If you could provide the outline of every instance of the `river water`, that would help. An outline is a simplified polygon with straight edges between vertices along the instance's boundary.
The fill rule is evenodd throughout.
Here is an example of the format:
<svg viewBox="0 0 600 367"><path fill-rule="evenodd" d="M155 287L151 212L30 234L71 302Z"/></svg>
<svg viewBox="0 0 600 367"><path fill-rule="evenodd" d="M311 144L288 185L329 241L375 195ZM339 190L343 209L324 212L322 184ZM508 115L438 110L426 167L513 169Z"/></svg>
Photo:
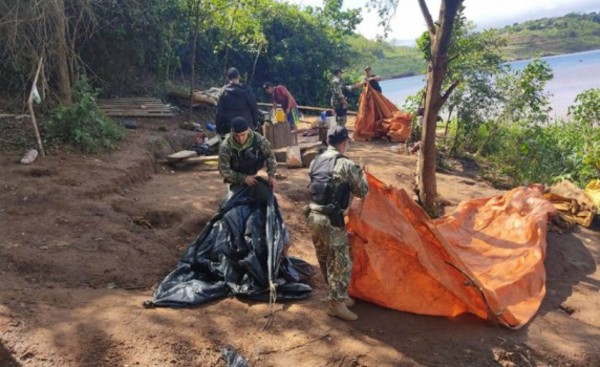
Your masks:
<svg viewBox="0 0 600 367"><path fill-rule="evenodd" d="M551 94L550 102L552 108L551 117L565 116L569 106L573 104L575 96L586 89L600 88L600 50L546 57L542 57L553 70L554 78L547 83L545 90ZM394 103L402 105L407 96L416 93L425 86L425 76L421 75L410 77L387 80L380 82L384 95ZM515 69L521 69L528 64L530 59L506 63Z"/></svg>

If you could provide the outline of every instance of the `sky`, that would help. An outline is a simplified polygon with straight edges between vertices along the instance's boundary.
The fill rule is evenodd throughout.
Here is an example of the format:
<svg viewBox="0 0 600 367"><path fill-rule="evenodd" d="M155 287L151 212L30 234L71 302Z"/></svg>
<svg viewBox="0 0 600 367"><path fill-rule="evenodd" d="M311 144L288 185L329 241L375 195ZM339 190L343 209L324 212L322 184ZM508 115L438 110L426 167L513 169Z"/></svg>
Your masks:
<svg viewBox="0 0 600 367"><path fill-rule="evenodd" d="M517 22L542 18L559 16L574 12L600 12L600 0L464 0L466 17L475 23L479 30L490 28L499 28ZM388 39L396 39L405 44L411 44L426 28L417 0L398 0L398 7L391 24L391 31L388 35ZM356 31L368 38L372 39L383 34L383 30L377 26L378 18L375 12L362 9L363 20ZM425 0L435 21L437 17L441 0ZM366 0L344 0L344 8L353 8L364 7L367 2ZM293 3L306 6L322 6L322 0L287 0Z"/></svg>

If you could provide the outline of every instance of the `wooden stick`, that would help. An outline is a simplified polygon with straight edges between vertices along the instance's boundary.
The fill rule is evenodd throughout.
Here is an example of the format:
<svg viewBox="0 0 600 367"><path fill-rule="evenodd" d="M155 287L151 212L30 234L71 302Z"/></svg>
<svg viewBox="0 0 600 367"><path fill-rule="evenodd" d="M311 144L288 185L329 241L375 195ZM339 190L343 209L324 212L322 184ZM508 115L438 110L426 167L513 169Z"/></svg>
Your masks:
<svg viewBox="0 0 600 367"><path fill-rule="evenodd" d="M45 153L42 142L38 127L35 116L33 108L33 95L41 69L43 62L43 55L39 61L37 69L31 89L28 100L28 107L31 117L33 126L37 141L42 157L45 157Z"/></svg>
<svg viewBox="0 0 600 367"><path fill-rule="evenodd" d="M30 115L26 114L16 114L0 113L0 118L11 117L18 119L24 118L26 117L30 117Z"/></svg>
<svg viewBox="0 0 600 367"><path fill-rule="evenodd" d="M323 111L331 110L334 108L326 108L307 106L297 106L297 108L302 110L306 110ZM271 107L272 105L273 104L265 103L258 103L256 104L262 107ZM348 110L347 113L350 115L356 115L357 113L358 112Z"/></svg>

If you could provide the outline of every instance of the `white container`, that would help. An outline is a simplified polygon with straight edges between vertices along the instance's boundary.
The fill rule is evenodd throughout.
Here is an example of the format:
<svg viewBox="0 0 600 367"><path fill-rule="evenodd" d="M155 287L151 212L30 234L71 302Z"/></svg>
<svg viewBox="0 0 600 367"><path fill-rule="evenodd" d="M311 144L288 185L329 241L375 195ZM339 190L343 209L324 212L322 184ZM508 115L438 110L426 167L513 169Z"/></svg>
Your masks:
<svg viewBox="0 0 600 367"><path fill-rule="evenodd" d="M31 149L22 157L21 162L23 164L30 164L34 162L38 156L38 151L35 149Z"/></svg>
<svg viewBox="0 0 600 367"><path fill-rule="evenodd" d="M326 125L329 130L331 128L337 126L336 116L327 116L326 119Z"/></svg>

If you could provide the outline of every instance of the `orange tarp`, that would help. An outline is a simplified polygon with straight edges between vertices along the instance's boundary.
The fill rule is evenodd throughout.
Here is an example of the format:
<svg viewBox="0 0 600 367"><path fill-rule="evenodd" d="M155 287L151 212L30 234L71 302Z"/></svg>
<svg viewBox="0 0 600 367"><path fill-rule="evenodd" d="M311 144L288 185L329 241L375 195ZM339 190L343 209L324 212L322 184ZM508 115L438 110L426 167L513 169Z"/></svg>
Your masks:
<svg viewBox="0 0 600 367"><path fill-rule="evenodd" d="M405 191L385 186L381 181L369 175L370 192L364 201L354 202L348 216L353 268L350 295L388 308L420 314L453 317L467 313L513 328L522 327L535 315L545 294L545 269L543 264L546 250L546 229L548 216L555 213L553 206L543 198L539 188L518 188L497 197L471 200L460 204L454 213L432 221Z"/></svg>
<svg viewBox="0 0 600 367"><path fill-rule="evenodd" d="M410 139L412 118L410 114L401 111L390 101L377 91L373 89L367 84L360 96L359 101L359 110L355 122L355 131L353 137L356 140L363 141L375 138L386 136L393 142L404 142Z"/></svg>

